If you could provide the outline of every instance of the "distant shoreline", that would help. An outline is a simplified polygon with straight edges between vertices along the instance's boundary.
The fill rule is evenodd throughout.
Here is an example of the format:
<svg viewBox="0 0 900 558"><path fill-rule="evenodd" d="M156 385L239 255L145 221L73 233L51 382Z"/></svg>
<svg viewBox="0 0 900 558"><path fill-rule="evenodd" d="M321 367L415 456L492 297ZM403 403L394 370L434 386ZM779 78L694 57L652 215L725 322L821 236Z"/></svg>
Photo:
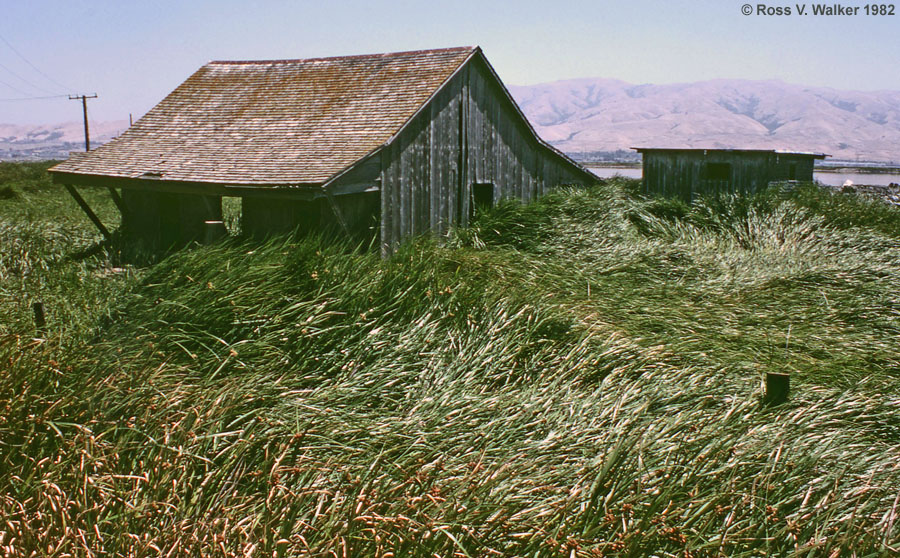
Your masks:
<svg viewBox="0 0 900 558"><path fill-rule="evenodd" d="M633 169L638 169L642 168L642 163L640 162L629 163L619 162L580 162L581 165L588 168L610 168Z"/></svg>
<svg viewBox="0 0 900 558"><path fill-rule="evenodd" d="M854 165L850 164L846 165L842 165L838 166L815 166L815 172L824 173L844 173L851 172L861 174L896 174L900 175L900 167L896 166L880 166Z"/></svg>

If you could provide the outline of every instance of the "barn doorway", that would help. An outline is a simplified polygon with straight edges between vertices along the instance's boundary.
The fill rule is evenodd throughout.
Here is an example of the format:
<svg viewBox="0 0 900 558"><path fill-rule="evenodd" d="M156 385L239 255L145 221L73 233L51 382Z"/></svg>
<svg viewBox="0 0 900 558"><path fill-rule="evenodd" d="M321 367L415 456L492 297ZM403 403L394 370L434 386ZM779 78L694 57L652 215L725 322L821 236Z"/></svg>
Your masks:
<svg viewBox="0 0 900 558"><path fill-rule="evenodd" d="M494 205L494 187L493 183L487 182L474 183L472 187L472 203L470 206L470 217L493 207Z"/></svg>

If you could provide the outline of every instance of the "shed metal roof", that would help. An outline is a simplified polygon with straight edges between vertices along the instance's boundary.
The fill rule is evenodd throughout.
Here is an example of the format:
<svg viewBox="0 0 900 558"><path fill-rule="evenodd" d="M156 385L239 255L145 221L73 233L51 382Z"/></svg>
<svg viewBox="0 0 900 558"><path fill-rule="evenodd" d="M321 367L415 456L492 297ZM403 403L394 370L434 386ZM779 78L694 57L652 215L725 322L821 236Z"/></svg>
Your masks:
<svg viewBox="0 0 900 558"><path fill-rule="evenodd" d="M746 153L754 153L756 154L763 153L785 155L809 156L818 159L823 159L829 155L823 153L807 152L785 150L767 149L751 149L729 148L667 148L645 147L632 147L631 149L635 150L641 153L650 151L667 152L688 152L697 153L701 152L705 154L710 152L717 153L733 153L737 154Z"/></svg>
<svg viewBox="0 0 900 558"><path fill-rule="evenodd" d="M146 178L172 181L259 186L311 185L320 184L387 142L479 48L475 47L455 48L329 58L259 61L213 61L203 66L122 135L85 155L71 158L53 167L51 172L126 178Z"/></svg>

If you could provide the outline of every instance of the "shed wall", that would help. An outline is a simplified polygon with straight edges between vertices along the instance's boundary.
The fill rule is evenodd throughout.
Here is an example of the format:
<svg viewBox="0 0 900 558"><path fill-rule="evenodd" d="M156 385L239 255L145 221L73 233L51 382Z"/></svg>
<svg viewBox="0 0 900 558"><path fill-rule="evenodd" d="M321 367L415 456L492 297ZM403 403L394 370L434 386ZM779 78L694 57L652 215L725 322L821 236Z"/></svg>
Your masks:
<svg viewBox="0 0 900 558"><path fill-rule="evenodd" d="M770 182L786 180L813 181L814 157L801 155L758 152L725 152L711 151L707 153L688 151L644 151L642 155L643 161L643 193L680 198L689 202L702 195L715 195L725 193L751 193L765 188ZM728 176L711 178L705 170L710 165L728 165Z"/></svg>

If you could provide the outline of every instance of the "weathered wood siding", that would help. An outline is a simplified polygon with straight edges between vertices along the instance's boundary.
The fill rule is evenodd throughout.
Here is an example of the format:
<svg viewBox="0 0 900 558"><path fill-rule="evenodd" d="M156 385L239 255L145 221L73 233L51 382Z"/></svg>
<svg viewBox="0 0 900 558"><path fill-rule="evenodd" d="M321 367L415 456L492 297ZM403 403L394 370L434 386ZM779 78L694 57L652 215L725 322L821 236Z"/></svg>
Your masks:
<svg viewBox="0 0 900 558"><path fill-rule="evenodd" d="M349 233L351 239L357 241L369 241L377 232L379 203L377 191L332 196L331 202L325 197L312 200L271 199L263 196L243 197L242 202L242 235L255 239L263 239L274 235L292 233L306 234L319 232L344 234ZM339 211L347 228L345 232L334 211Z"/></svg>
<svg viewBox="0 0 900 558"><path fill-rule="evenodd" d="M242 201L242 232L244 236L257 239L294 232L305 234L313 232L345 232L335 211L339 211L352 239L366 241L378 233L378 218L380 207L378 188L381 166L380 155L374 155L362 161L340 176L329 187L327 193L321 192L313 199L274 199L265 195L245 196Z"/></svg>
<svg viewBox="0 0 900 558"><path fill-rule="evenodd" d="M714 195L722 193L751 193L765 188L770 182L788 180L813 181L814 157L792 154L756 152L710 151L704 155L702 151L643 151L643 193L671 197L677 197L689 202L702 195ZM703 170L711 164L722 164L730 166L727 178L709 178Z"/></svg>
<svg viewBox="0 0 900 558"><path fill-rule="evenodd" d="M184 194L132 189L123 189L121 196L125 207L122 217L122 232L128 238L142 241L144 248L155 250L183 246L203 238L206 220L222 220L221 197L190 194Z"/></svg>
<svg viewBox="0 0 900 558"><path fill-rule="evenodd" d="M553 187L565 184L586 184L591 180L570 163L539 142L510 101L484 62L476 56L452 78L394 140L381 151L381 240L383 253L390 253L402 240L431 231L444 236L453 225L467 226L472 208L472 189L474 184L492 184L494 201L512 197L528 203Z"/></svg>

